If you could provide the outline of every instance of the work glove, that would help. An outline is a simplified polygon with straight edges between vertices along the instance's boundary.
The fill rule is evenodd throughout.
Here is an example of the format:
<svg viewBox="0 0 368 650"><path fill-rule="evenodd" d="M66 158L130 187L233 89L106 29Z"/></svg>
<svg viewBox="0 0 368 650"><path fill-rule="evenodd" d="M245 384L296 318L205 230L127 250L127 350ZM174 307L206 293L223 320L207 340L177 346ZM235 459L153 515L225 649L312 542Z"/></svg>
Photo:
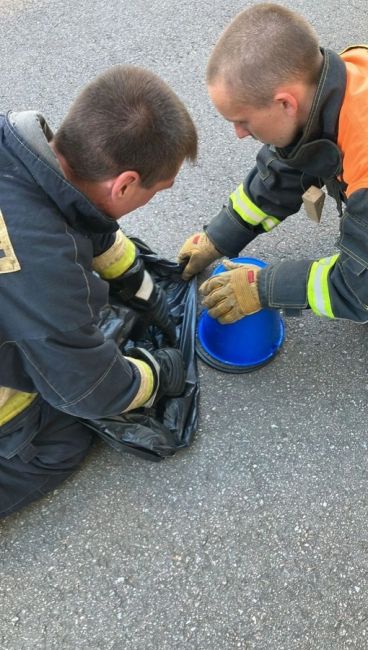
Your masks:
<svg viewBox="0 0 368 650"><path fill-rule="evenodd" d="M152 288L148 297L140 297L139 292L126 303L135 310L140 313L145 324L152 323L161 330L170 346L175 346L177 342L176 327L171 315L165 293L160 286L152 283Z"/></svg>
<svg viewBox="0 0 368 650"><path fill-rule="evenodd" d="M186 240L179 252L178 257L179 264L180 263L186 264L181 277L185 280L189 280L194 275L202 271L209 264L222 256L222 254L217 250L208 237L205 232L199 232L194 234Z"/></svg>
<svg viewBox="0 0 368 650"><path fill-rule="evenodd" d="M141 360L150 366L154 376L154 387L150 399L144 406L154 406L163 396L174 397L181 395L185 389L186 377L186 371L183 356L180 350L173 348L163 348L151 351L136 347L128 350L127 355L132 358Z"/></svg>
<svg viewBox="0 0 368 650"><path fill-rule="evenodd" d="M165 293L159 286L154 283L150 274L145 270L143 261L138 255L131 267L122 275L109 281L112 296L118 297L124 304L138 312L141 317L141 325L140 329L145 328L151 323L157 326L163 333L170 346L175 346L177 342L176 331L175 325L171 316Z"/></svg>
<svg viewBox="0 0 368 650"><path fill-rule="evenodd" d="M223 324L229 324L238 320L245 316L258 312L262 308L260 303L257 285L257 277L261 267L250 264L237 264L230 261L224 261L224 266L230 270L218 274L211 277L200 286L199 290L204 297L203 303L208 309L209 315Z"/></svg>

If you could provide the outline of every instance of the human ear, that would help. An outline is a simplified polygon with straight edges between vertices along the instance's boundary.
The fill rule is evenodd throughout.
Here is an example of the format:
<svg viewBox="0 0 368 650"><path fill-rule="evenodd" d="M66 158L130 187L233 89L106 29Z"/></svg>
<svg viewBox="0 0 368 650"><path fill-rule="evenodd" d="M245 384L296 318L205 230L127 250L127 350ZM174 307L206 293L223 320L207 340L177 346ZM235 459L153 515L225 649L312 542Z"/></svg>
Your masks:
<svg viewBox="0 0 368 650"><path fill-rule="evenodd" d="M111 186L111 197L113 200L120 199L132 188L136 187L140 182L140 176L138 172L134 171L125 171L115 177Z"/></svg>
<svg viewBox="0 0 368 650"><path fill-rule="evenodd" d="M285 112L288 116L293 117L297 115L299 104L298 106L298 101L295 95L290 92L279 92L275 95L274 99L280 106Z"/></svg>

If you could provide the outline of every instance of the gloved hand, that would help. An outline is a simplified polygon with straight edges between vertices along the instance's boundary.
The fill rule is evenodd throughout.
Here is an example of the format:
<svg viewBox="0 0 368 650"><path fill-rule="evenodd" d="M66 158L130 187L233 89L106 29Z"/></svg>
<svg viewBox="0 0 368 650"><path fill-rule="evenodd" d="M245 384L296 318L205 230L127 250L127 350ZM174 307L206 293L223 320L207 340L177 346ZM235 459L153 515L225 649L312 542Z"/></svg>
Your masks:
<svg viewBox="0 0 368 650"><path fill-rule="evenodd" d="M143 320L147 323L151 322L157 326L163 333L168 342L171 346L175 346L177 342L176 329L175 324L171 316L166 296L161 287L151 281L152 287L148 297L140 297L139 292L127 302L128 305L143 315Z"/></svg>
<svg viewBox="0 0 368 650"><path fill-rule="evenodd" d="M186 240L179 252L178 257L179 263L185 263L186 265L182 274L182 278L185 280L189 280L194 275L202 271L209 264L222 256L222 254L217 250L208 237L205 232L199 232L194 234Z"/></svg>
<svg viewBox="0 0 368 650"><path fill-rule="evenodd" d="M204 297L203 303L208 309L209 315L223 324L228 324L236 321L247 315L255 313L262 308L260 303L257 285L257 277L261 267L250 264L237 264L230 261L225 261L224 266L230 270L211 277L201 285L199 289Z"/></svg>
<svg viewBox="0 0 368 650"><path fill-rule="evenodd" d="M162 348L157 350L149 351L143 348L133 348L128 351L127 356L143 361L150 366L155 379L155 383L152 394L146 406L151 406L155 404L164 396L172 397L181 395L185 389L186 377L186 371L182 354L180 350L173 348Z"/></svg>
<svg viewBox="0 0 368 650"><path fill-rule="evenodd" d="M145 270L143 261L138 254L131 267L121 275L115 278L109 280L111 294L141 314L141 324L145 327L150 323L154 323L164 334L168 342L171 346L175 346L177 342L176 331L175 325L171 316L165 293L158 285L155 285L149 273Z"/></svg>

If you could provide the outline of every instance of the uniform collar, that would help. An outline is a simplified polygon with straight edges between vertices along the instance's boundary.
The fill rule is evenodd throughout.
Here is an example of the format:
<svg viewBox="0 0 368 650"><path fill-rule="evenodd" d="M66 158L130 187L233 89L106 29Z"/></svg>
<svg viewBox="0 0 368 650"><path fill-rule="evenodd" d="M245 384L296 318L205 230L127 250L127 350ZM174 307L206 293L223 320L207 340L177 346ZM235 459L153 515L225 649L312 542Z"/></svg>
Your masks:
<svg viewBox="0 0 368 650"><path fill-rule="evenodd" d="M57 206L71 226L84 233L93 232L113 232L119 229L117 221L104 214L81 192L65 178L60 167L57 159L48 143L53 138L53 133L42 115L34 111L26 111L24 112L9 112L6 118L4 130L5 141L7 145L22 162L37 183Z"/></svg>
<svg viewBox="0 0 368 650"><path fill-rule="evenodd" d="M298 141L284 148L274 148L277 154L280 159L295 159L301 146L316 140L326 139L336 143L337 139L337 133L340 108L344 97L346 85L346 68L344 63L337 53L328 49L321 49L323 56L323 64L319 81L312 105L308 120Z"/></svg>

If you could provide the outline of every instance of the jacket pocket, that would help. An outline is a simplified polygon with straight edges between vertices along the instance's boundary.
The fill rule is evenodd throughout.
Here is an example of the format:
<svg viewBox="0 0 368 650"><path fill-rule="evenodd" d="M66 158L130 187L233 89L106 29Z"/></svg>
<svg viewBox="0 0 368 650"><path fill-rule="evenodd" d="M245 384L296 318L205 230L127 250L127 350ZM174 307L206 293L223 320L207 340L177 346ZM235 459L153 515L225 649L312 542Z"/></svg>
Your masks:
<svg viewBox="0 0 368 650"><path fill-rule="evenodd" d="M357 262L357 266L351 266L351 271L359 274L362 270L359 265L364 268L368 268L368 221L360 215L353 215L346 209L341 221L340 234L337 244L341 251Z"/></svg>
<svg viewBox="0 0 368 650"><path fill-rule="evenodd" d="M344 254L340 256L340 268L344 281L364 309L368 311L368 262L364 263Z"/></svg>

